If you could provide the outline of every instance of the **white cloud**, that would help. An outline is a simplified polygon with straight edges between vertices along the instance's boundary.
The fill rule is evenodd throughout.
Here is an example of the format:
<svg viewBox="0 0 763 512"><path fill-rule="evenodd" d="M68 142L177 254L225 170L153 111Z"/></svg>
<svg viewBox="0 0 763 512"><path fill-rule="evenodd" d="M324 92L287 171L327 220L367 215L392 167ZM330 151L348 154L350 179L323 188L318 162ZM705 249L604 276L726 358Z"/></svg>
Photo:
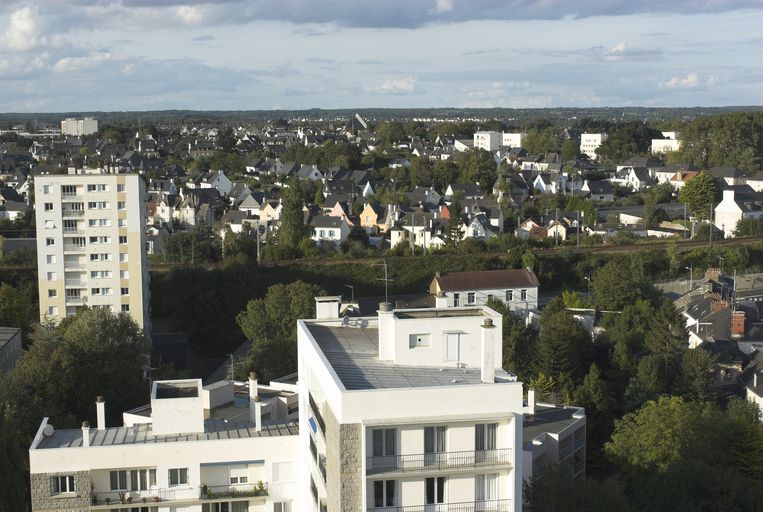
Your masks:
<svg viewBox="0 0 763 512"><path fill-rule="evenodd" d="M66 57L59 60L53 67L53 71L59 73L75 72L93 69L106 62L112 60L113 57L111 53L107 52L96 52L82 57Z"/></svg>
<svg viewBox="0 0 763 512"><path fill-rule="evenodd" d="M622 60L627 51L627 47L625 42L621 42L605 51L602 58L606 61L617 61Z"/></svg>
<svg viewBox="0 0 763 512"><path fill-rule="evenodd" d="M436 0L436 5L435 12L439 14L451 11L453 8L453 0Z"/></svg>
<svg viewBox="0 0 763 512"><path fill-rule="evenodd" d="M697 73L689 73L684 76L675 76L666 81L660 82L660 86L666 88L679 88L683 89L692 88L696 88L702 84Z"/></svg>
<svg viewBox="0 0 763 512"><path fill-rule="evenodd" d="M12 50L23 51L32 49L44 43L44 38L41 38L37 11L30 6L25 6L11 13L9 26L3 39L5 46Z"/></svg>
<svg viewBox="0 0 763 512"><path fill-rule="evenodd" d="M416 89L416 78L412 77L404 77L406 78L388 79L381 84L375 85L367 85L363 87L364 92L383 94L401 94L414 92Z"/></svg>
<svg viewBox="0 0 763 512"><path fill-rule="evenodd" d="M202 21L203 17L202 13L198 8L190 6L183 5L178 7L176 13L177 18L183 22L190 25L194 25L198 24Z"/></svg>

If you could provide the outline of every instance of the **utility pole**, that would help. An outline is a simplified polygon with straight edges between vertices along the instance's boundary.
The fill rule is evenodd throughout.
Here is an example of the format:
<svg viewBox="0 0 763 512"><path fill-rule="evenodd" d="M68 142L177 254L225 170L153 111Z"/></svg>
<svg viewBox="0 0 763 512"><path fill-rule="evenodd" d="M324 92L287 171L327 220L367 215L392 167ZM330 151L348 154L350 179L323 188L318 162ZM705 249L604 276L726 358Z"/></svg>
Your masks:
<svg viewBox="0 0 763 512"><path fill-rule="evenodd" d="M713 207L712 202L711 200L710 206L709 227L709 248L711 251L712 247L712 239L713 221L712 223Z"/></svg>
<svg viewBox="0 0 763 512"><path fill-rule="evenodd" d="M558 216L559 210L560 209L556 208L555 215L555 245L558 245Z"/></svg>
<svg viewBox="0 0 763 512"><path fill-rule="evenodd" d="M690 271L689 292L693 287L693 265L691 262L690 265L684 268Z"/></svg>
<svg viewBox="0 0 763 512"><path fill-rule="evenodd" d="M388 278L388 269L387 264L385 259L382 259L382 263L377 263L372 266L382 266L384 269L384 278L377 278L376 280L384 281L385 285L385 302L388 302L388 283L392 281L392 280Z"/></svg>
<svg viewBox="0 0 763 512"><path fill-rule="evenodd" d="M687 228L686 226L687 222L687 206L685 202L684 205L684 238L686 238L687 232Z"/></svg>
<svg viewBox="0 0 763 512"><path fill-rule="evenodd" d="M580 230L580 211L578 211L577 214L576 236L576 252L579 252L579 244L580 238L579 240Z"/></svg>

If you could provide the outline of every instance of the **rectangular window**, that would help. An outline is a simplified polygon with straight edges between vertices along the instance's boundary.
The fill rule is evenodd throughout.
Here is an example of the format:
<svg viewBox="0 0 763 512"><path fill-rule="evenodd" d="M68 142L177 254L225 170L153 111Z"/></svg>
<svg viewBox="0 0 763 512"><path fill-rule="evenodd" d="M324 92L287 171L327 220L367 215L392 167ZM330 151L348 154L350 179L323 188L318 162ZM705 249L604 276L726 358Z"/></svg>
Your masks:
<svg viewBox="0 0 763 512"><path fill-rule="evenodd" d="M121 311L127 313L129 313L130 309L129 304L122 304L121 307Z"/></svg>
<svg viewBox="0 0 763 512"><path fill-rule="evenodd" d="M91 288L91 295L101 295L101 288Z"/></svg>
<svg viewBox="0 0 763 512"><path fill-rule="evenodd" d="M129 271L127 270L120 270L120 279L128 279L129 277Z"/></svg>
<svg viewBox="0 0 763 512"><path fill-rule="evenodd" d="M128 262L128 255L125 253L120 253L119 257L119 261L122 262Z"/></svg>
<svg viewBox="0 0 763 512"><path fill-rule="evenodd" d="M55 245L55 239L53 238L46 238L46 246L50 247Z"/></svg>
<svg viewBox="0 0 763 512"><path fill-rule="evenodd" d="M63 196L72 196L76 195L76 186L70 185L65 185L61 187L61 191Z"/></svg>
<svg viewBox="0 0 763 512"><path fill-rule="evenodd" d="M410 334L409 337L409 348L425 347L429 347L431 344L431 334Z"/></svg>
<svg viewBox="0 0 763 512"><path fill-rule="evenodd" d="M169 469L169 486L188 485L188 468L175 468L173 469Z"/></svg>
<svg viewBox="0 0 763 512"><path fill-rule="evenodd" d="M134 491L142 491L149 490L151 487L156 485L156 469L143 469L141 470L130 470L130 489Z"/></svg>
<svg viewBox="0 0 763 512"><path fill-rule="evenodd" d="M51 192L51 186L49 185L44 185L43 188L43 194L50 194Z"/></svg>
<svg viewBox="0 0 763 512"><path fill-rule="evenodd" d="M110 471L110 489L113 491L126 490L128 489L127 482L127 471L122 470L120 471Z"/></svg>
<svg viewBox="0 0 763 512"><path fill-rule="evenodd" d="M376 429L372 431L372 454L374 457L387 456L392 456L396 455L396 443L397 433L396 429L392 428L390 429Z"/></svg>
<svg viewBox="0 0 763 512"><path fill-rule="evenodd" d="M48 296L49 298L53 298L57 297L57 290L53 289L48 289Z"/></svg>
<svg viewBox="0 0 763 512"><path fill-rule="evenodd" d="M90 261L98 261L99 257L99 255L97 254L90 254Z"/></svg>
<svg viewBox="0 0 763 512"><path fill-rule="evenodd" d="M395 505L395 496L396 480L383 480L374 482L374 507L391 507Z"/></svg>
<svg viewBox="0 0 763 512"><path fill-rule="evenodd" d="M121 290L121 295L126 296L124 295L129 295L129 288L125 287L122 287Z"/></svg>
<svg viewBox="0 0 763 512"><path fill-rule="evenodd" d="M51 477L51 494L73 493L76 492L75 481L75 477L72 475L67 475L65 476L57 476Z"/></svg>
<svg viewBox="0 0 763 512"><path fill-rule="evenodd" d="M291 512L291 503L289 502L280 502L274 504L274 512Z"/></svg>
<svg viewBox="0 0 763 512"><path fill-rule="evenodd" d="M44 210L47 211L52 211L53 209L53 203L46 203L48 202L44 203Z"/></svg>
<svg viewBox="0 0 763 512"><path fill-rule="evenodd" d="M118 209L120 210L122 210L126 209L126 202L124 201L118 201Z"/></svg>
<svg viewBox="0 0 763 512"><path fill-rule="evenodd" d="M122 235L124 236L119 236L119 243L122 244L127 244L127 236Z"/></svg>
<svg viewBox="0 0 763 512"><path fill-rule="evenodd" d="M524 289L520 291L520 299L524 301L525 300L527 300L527 290L524 290Z"/></svg>
<svg viewBox="0 0 763 512"><path fill-rule="evenodd" d="M58 307L56 306L52 306L48 307L48 315L50 316L54 316L58 315Z"/></svg>
<svg viewBox="0 0 763 512"><path fill-rule="evenodd" d="M440 454L446 452L446 442L447 426L435 426L433 427L425 427L424 432L424 448L425 454ZM433 460L429 457L425 457L426 461Z"/></svg>
<svg viewBox="0 0 763 512"><path fill-rule="evenodd" d="M496 449L496 441L497 423L492 423L488 424L475 424L475 450L480 451Z"/></svg>
<svg viewBox="0 0 763 512"><path fill-rule="evenodd" d="M431 478L426 478L425 482L426 496L426 504L441 504L445 503L445 493L446 477L433 477Z"/></svg>
<svg viewBox="0 0 763 512"><path fill-rule="evenodd" d="M454 293L453 296L453 305L454 307L458 307L460 302L460 294L458 293Z"/></svg>
<svg viewBox="0 0 763 512"><path fill-rule="evenodd" d="M125 219L118 219L118 227L126 227L127 225L127 220Z"/></svg>
<svg viewBox="0 0 763 512"><path fill-rule="evenodd" d="M476 293L474 292L468 292L467 295L467 304L475 304L476 300Z"/></svg>
<svg viewBox="0 0 763 512"><path fill-rule="evenodd" d="M481 501L498 500L498 474L479 474L475 476L475 497L476 501Z"/></svg>
<svg viewBox="0 0 763 512"><path fill-rule="evenodd" d="M456 333L446 333L445 361L458 361L460 353L460 334Z"/></svg>
<svg viewBox="0 0 763 512"><path fill-rule="evenodd" d="M49 264L55 264L56 262L56 256L54 255L47 255L46 258L46 262Z"/></svg>
<svg viewBox="0 0 763 512"><path fill-rule="evenodd" d="M118 184L117 187L117 192L124 192L125 190L125 185L123 184Z"/></svg>
<svg viewBox="0 0 763 512"><path fill-rule="evenodd" d="M505 297L505 302L511 302L513 299L513 290L506 290Z"/></svg>
<svg viewBox="0 0 763 512"><path fill-rule="evenodd" d="M57 279L57 275L56 272L47 272L47 280L50 281L54 281Z"/></svg>

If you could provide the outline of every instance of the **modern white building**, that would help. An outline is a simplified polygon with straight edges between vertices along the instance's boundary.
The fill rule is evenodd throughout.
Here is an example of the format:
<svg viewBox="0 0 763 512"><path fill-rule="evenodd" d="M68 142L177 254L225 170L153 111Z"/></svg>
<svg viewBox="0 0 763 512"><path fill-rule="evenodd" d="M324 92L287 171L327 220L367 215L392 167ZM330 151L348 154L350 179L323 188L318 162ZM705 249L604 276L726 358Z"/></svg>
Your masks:
<svg viewBox="0 0 763 512"><path fill-rule="evenodd" d="M522 424L523 402L522 384L501 368L502 354L501 315L486 307L393 310L390 304L382 303L376 317L339 319L339 302L320 302L317 320L298 320L299 385L300 395L300 498L303 511L434 511L445 510L518 512L522 510Z"/></svg>
<svg viewBox="0 0 763 512"><path fill-rule="evenodd" d="M521 147L524 135L523 133L510 133L502 132L502 145L507 146L513 148L517 147Z"/></svg>
<svg viewBox="0 0 763 512"><path fill-rule="evenodd" d="M474 132L474 148L479 148L488 151L496 151L502 143L503 137L501 132L491 131Z"/></svg>
<svg viewBox="0 0 763 512"><path fill-rule="evenodd" d="M96 403L97 429L84 422L81 429L57 429L44 418L29 450L32 512L86 510L144 512L297 512L301 510L296 497L298 435L296 383L276 382L260 387L252 374L248 383L220 382L203 387L199 379L153 382L150 405L123 413L123 425L107 428L104 400L100 396Z"/></svg>
<svg viewBox="0 0 763 512"><path fill-rule="evenodd" d="M437 272L430 284L429 292L436 297L437 307L484 306L491 298L503 302L513 311L521 311L536 310L538 306L538 298L539 282L533 271L524 269L513 269L482 271L443 273Z"/></svg>
<svg viewBox="0 0 763 512"><path fill-rule="evenodd" d="M79 307L106 308L115 313L127 312L145 332L150 330L149 300L147 259L145 247L145 215L146 189L142 178L136 174L71 174L67 175L39 175L34 179L37 240L38 274L40 312L41 320L58 321L75 313Z"/></svg>
<svg viewBox="0 0 763 512"><path fill-rule="evenodd" d="M596 151L607 138L607 134L601 133L583 133L581 135L580 152L588 156L592 160L596 160L598 157Z"/></svg>
<svg viewBox="0 0 763 512"><path fill-rule="evenodd" d="M64 135L74 136L89 135L98 132L98 121L93 118L86 117L81 119L73 118L67 118L61 121L61 133Z"/></svg>
<svg viewBox="0 0 763 512"><path fill-rule="evenodd" d="M651 153L666 153L679 150L681 145L677 132L662 132L664 139L652 139L651 144Z"/></svg>

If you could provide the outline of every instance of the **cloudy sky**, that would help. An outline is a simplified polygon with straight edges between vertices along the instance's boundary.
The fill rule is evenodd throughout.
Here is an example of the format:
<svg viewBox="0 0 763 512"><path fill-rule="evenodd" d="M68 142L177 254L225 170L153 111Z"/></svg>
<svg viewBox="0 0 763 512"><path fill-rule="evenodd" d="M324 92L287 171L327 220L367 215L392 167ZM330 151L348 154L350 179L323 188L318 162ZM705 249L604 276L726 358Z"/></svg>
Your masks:
<svg viewBox="0 0 763 512"><path fill-rule="evenodd" d="M1 0L0 5L0 112L185 109L234 109L394 107L711 106L763 104L763 2L756 0L137 0Z"/></svg>

